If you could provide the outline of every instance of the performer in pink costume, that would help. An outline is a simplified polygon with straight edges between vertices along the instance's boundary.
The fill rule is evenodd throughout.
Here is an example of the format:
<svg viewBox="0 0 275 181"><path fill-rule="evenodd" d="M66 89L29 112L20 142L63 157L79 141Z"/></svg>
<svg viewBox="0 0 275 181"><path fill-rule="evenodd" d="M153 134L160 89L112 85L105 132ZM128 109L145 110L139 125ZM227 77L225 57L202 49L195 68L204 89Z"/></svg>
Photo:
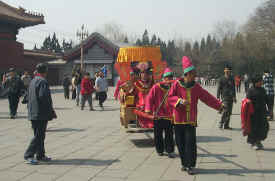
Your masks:
<svg viewBox="0 0 275 181"><path fill-rule="evenodd" d="M159 156L164 156L163 152L166 151L168 154L169 159L174 157L173 151L174 152L173 126L172 123L172 111L173 111L172 107L168 104L167 100L168 92L172 84L173 76L173 72L168 68L166 68L163 74L163 81L155 84L151 89L148 95L147 95L145 107L145 112L150 113L154 115L154 137L155 147L157 152ZM165 132L165 139L163 139L163 132Z"/></svg>
<svg viewBox="0 0 275 181"><path fill-rule="evenodd" d="M199 84L194 82L196 75L195 68L191 61L185 55L182 59L182 63L184 74L184 78L175 81L172 86L170 90L168 100L169 104L173 107L173 116L175 127L175 133L176 143L181 159L182 167L182 171L187 171L189 175L195 174L194 169L196 162L197 154L196 137L197 115L197 108L198 100L200 100L206 104L214 109L222 111L223 107L222 103L217 99L200 86Z"/></svg>

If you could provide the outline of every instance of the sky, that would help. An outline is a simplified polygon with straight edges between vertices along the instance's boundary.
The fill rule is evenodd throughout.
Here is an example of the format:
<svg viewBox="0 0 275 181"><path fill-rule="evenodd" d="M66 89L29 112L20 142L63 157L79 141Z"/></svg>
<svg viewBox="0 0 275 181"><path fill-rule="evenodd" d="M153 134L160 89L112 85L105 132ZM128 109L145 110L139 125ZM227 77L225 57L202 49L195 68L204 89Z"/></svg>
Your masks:
<svg viewBox="0 0 275 181"><path fill-rule="evenodd" d="M210 33L214 32L214 26L217 22L221 22L225 20L234 21L239 25L244 24L253 13L258 6L267 0L1 0L17 8L20 6L28 10L41 13L45 16L46 24L21 29L18 36L18 41L23 42L26 49L32 49L36 43L40 47L45 37L56 32L57 36L60 40L64 39L68 40L71 39L77 43L76 32L83 23L90 33L100 28L105 24L114 23L119 24L125 32L131 36L136 36L141 37L146 28L150 35L155 34L165 40L176 38L180 38L194 40L198 40Z"/></svg>

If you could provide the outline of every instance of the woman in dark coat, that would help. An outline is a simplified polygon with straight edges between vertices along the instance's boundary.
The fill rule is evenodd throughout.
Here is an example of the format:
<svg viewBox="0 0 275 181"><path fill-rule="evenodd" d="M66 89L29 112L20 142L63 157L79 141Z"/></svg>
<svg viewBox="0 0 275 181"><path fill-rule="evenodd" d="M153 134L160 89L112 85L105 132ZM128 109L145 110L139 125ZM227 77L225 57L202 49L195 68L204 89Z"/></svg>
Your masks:
<svg viewBox="0 0 275 181"><path fill-rule="evenodd" d="M251 100L254 108L254 112L251 117L251 131L248 135L247 141L250 145L251 143L252 148L256 150L263 149L263 146L261 142L262 141L267 138L267 134L269 127L268 122L266 118L267 114L267 108L266 110L267 100L267 96L264 88L262 88L263 81L261 75L256 75L252 80L253 85L254 86L249 89L248 88L247 98Z"/></svg>

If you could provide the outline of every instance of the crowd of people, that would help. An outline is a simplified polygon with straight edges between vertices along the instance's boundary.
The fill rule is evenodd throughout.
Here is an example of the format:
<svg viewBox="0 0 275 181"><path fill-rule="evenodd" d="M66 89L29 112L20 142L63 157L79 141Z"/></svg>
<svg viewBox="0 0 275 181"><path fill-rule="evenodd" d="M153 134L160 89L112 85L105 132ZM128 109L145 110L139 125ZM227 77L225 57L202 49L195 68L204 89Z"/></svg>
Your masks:
<svg viewBox="0 0 275 181"><path fill-rule="evenodd" d="M198 104L199 100L222 114L219 124L220 129L231 130L230 123L230 118L232 114L233 104L237 102L237 98L236 93L240 91L240 85L242 80L240 76L233 77L231 67L226 65L224 69L224 76L220 77L217 83L217 97L212 95L196 80L196 69L192 62L187 56L182 57L183 78L175 78L171 69L166 68L162 75L162 80L158 81L154 80L152 63L144 62L131 64L130 79L126 81L118 81L114 95L115 99L119 101L121 105L120 110L120 116L121 126L127 129L129 122L135 121L137 126L141 128L154 128L154 140L156 152L160 156L164 156L166 151L169 158L174 158L175 144L177 148L180 156L182 166L182 170L191 175L196 173L194 169L196 165L197 151L196 135ZM17 76L14 68L10 69L7 75L3 79L2 85L7 91L11 119L16 118L19 97L23 96L28 105L28 118L31 122L34 133L33 137L24 155L24 159L31 164L36 164L40 161L51 161L50 157L46 156L44 144L46 130L48 121L57 118L53 105L50 90L46 78L48 70L46 64L38 64L33 79L26 70L22 77ZM246 98L253 108L249 115L249 130L246 126L247 143L254 149L257 150L264 148L262 141L267 138L267 134L269 129L269 121L273 120L274 93L272 72L264 71L263 75L255 75L250 78L245 74L243 78L244 86L246 94ZM71 98L75 100L77 105L82 111L85 107L85 103L88 101L90 111L94 111L92 94L95 93L101 110L105 110L103 104L107 98L108 84L103 71L96 72L95 81L91 77L89 73L78 70L73 74L72 78L66 75L63 82L65 100L70 99L70 91L72 91Z"/></svg>

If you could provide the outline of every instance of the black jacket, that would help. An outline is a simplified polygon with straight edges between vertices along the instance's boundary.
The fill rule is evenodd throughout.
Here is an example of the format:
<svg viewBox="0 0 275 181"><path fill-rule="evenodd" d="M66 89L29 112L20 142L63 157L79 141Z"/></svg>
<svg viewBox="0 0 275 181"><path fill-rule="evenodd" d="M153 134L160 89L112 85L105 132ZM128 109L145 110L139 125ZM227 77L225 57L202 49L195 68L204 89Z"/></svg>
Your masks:
<svg viewBox="0 0 275 181"><path fill-rule="evenodd" d="M235 85L235 83L233 77L231 76L228 78L227 79L224 75L222 78L221 77L218 84L217 97L218 99L227 100L233 100L233 98L236 98Z"/></svg>
<svg viewBox="0 0 275 181"><path fill-rule="evenodd" d="M15 77L9 78L4 82L4 88L8 89L7 90L7 93L10 95L14 95L21 96L23 95L24 85L23 81L17 76L13 76Z"/></svg>
<svg viewBox="0 0 275 181"><path fill-rule="evenodd" d="M29 87L28 94L28 119L31 120L38 120L47 121L57 117L53 108L51 94L47 80L42 77L38 76L36 76L31 82Z"/></svg>

